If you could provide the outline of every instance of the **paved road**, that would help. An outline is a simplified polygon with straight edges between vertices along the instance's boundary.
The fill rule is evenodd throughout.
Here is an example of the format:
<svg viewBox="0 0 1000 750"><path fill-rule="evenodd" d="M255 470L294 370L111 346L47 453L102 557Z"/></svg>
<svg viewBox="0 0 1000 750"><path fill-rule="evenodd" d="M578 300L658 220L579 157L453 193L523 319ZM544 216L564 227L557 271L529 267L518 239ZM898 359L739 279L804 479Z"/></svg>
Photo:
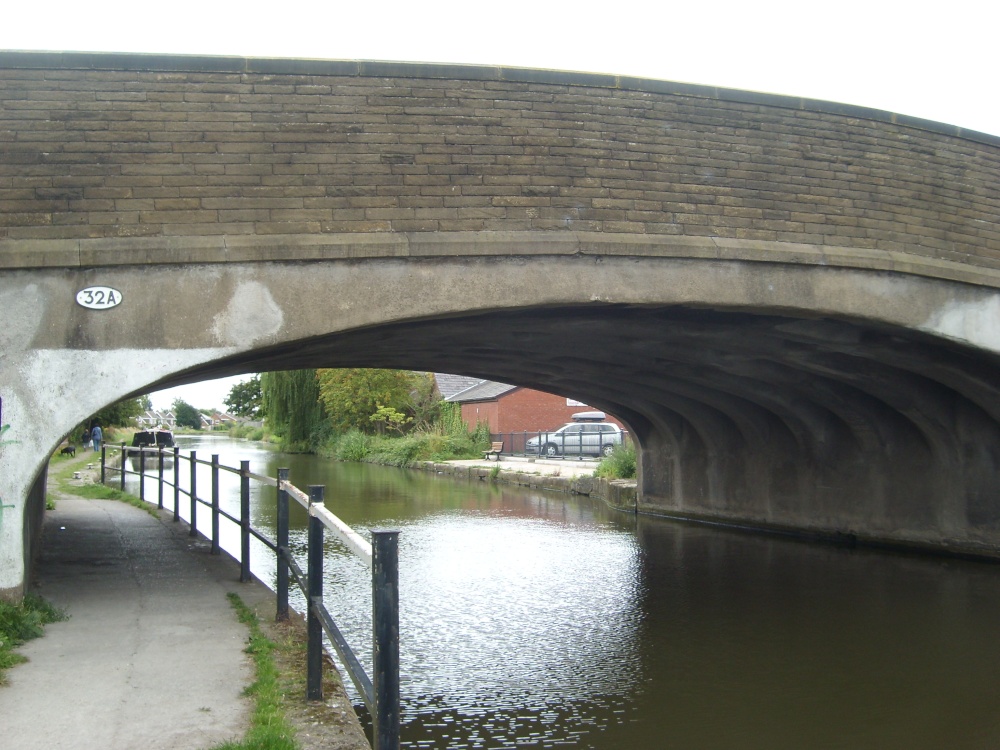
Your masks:
<svg viewBox="0 0 1000 750"><path fill-rule="evenodd" d="M37 572L38 593L68 613L71 619L47 626L45 636L27 643L20 651L31 660L8 671L9 685L0 688L0 746L14 750L136 750L195 750L242 737L248 725L250 704L241 694L252 678L251 664L243 651L249 631L238 621L225 595L236 590L245 599L268 594L262 586L238 583L238 568L232 559L205 554L206 542L189 538L186 525L161 522L145 512L122 503L65 496L46 515L43 549Z"/></svg>

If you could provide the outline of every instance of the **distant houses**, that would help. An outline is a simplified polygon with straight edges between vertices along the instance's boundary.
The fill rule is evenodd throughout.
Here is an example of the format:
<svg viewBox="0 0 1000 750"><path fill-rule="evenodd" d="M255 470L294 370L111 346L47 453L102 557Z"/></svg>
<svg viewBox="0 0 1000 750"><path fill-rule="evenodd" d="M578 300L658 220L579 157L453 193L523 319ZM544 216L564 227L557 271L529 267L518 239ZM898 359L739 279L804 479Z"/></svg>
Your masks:
<svg viewBox="0 0 1000 750"><path fill-rule="evenodd" d="M209 415L201 414L202 420L203 428L208 429L222 428L224 429L244 421L246 421L225 412L214 411Z"/></svg>
<svg viewBox="0 0 1000 750"><path fill-rule="evenodd" d="M136 419L138 426L144 429L150 429L158 427L174 430L177 426L176 417L173 411L167 410L147 410ZM210 414L201 414L202 429L210 429L223 428L245 421L225 412L214 411Z"/></svg>
<svg viewBox="0 0 1000 750"><path fill-rule="evenodd" d="M136 419L139 426L146 429L150 429L160 426L173 430L176 426L176 418L173 412L168 410L164 411L152 410L147 410Z"/></svg>
<svg viewBox="0 0 1000 750"><path fill-rule="evenodd" d="M571 421L574 414L587 411L594 411L593 407L573 399L527 388L481 379L435 373L435 380L442 399L448 402L461 404L462 420L471 428L482 422L487 423L491 433L535 432L552 430ZM607 421L619 424L617 420L609 415Z"/></svg>

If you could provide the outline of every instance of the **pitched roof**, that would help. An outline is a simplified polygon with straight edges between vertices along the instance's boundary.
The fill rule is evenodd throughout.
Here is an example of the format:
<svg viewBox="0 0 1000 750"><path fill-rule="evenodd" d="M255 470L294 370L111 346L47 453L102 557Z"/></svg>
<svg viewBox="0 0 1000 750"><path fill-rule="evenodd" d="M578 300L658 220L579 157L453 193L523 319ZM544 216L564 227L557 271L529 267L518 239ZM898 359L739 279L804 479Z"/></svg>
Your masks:
<svg viewBox="0 0 1000 750"><path fill-rule="evenodd" d="M485 382L484 379L444 373L434 373L434 377L439 392L445 400L479 383Z"/></svg>
<svg viewBox="0 0 1000 750"><path fill-rule="evenodd" d="M500 396L517 388L516 386L485 380L481 380L472 386L445 399L452 402L462 403L474 401L494 400Z"/></svg>

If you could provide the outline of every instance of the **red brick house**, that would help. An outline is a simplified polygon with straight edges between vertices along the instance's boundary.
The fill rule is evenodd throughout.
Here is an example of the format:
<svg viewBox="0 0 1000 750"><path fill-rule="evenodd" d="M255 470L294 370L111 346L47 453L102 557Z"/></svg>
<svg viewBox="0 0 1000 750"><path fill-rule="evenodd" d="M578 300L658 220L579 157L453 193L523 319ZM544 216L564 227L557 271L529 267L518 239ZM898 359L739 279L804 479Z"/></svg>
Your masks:
<svg viewBox="0 0 1000 750"><path fill-rule="evenodd" d="M435 374L436 380L445 400L461 404L462 418L471 429L481 422L486 422L493 434L546 431L555 429L571 421L573 414L595 410L591 407L573 399L531 389L485 380L467 378L451 381L457 377ZM608 416L605 421L620 424L615 418ZM466 386L451 393L444 391L461 386Z"/></svg>

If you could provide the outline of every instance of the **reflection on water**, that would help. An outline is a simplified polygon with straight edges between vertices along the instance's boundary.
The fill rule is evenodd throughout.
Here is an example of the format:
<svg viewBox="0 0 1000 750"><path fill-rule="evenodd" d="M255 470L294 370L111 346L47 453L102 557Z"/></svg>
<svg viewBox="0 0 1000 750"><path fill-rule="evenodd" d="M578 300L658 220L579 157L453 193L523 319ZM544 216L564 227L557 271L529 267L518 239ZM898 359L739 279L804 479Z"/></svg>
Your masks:
<svg viewBox="0 0 1000 750"><path fill-rule="evenodd" d="M279 465L289 467L296 485L325 484L328 507L362 532L375 525L400 527L401 642L404 746L436 748L749 748L1000 748L1000 646L996 638L1000 612L1000 570L996 566L819 546L620 515L586 499L376 467L339 464L305 456L277 456L251 444L198 438L199 457L218 452L230 466L248 458L253 471L274 475ZM370 660L369 572L330 541L325 599L363 660ZM273 528L273 488L254 492L254 524ZM238 481L232 476L223 490L223 507L238 508ZM273 564L260 546L254 573L273 581ZM304 513L295 512L296 545L304 549ZM223 545L238 550L236 530L223 525ZM202 496L210 488L208 471L197 478Z"/></svg>

